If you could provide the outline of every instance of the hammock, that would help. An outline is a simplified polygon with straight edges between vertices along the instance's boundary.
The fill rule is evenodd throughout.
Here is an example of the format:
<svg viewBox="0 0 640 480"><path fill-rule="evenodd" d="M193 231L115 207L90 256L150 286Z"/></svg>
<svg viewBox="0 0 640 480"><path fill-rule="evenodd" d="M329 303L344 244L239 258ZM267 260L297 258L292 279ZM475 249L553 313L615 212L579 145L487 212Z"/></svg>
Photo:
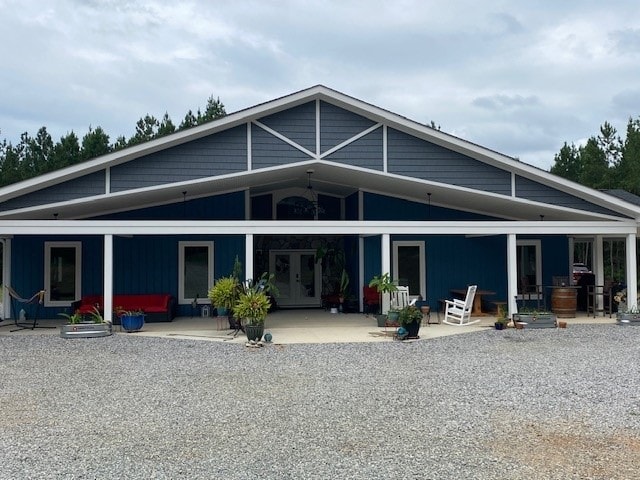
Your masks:
<svg viewBox="0 0 640 480"><path fill-rule="evenodd" d="M17 328L10 331L12 332L24 329L47 328L56 328L54 327L37 326L37 320L40 307L43 303L44 299L45 290L41 290L32 295L30 298L22 298L12 287L5 285L4 287L10 295L12 304L12 311L14 319L14 324ZM24 306L28 306L25 310ZM28 318L32 316L33 318Z"/></svg>

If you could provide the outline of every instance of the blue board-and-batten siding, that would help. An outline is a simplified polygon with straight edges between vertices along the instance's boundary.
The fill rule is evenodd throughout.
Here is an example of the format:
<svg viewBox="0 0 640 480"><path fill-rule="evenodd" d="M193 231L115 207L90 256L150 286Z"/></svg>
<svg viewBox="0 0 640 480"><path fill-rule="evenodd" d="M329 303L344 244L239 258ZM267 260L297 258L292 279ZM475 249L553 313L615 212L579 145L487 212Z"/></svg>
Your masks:
<svg viewBox="0 0 640 480"><path fill-rule="evenodd" d="M191 240L212 241L214 245L214 279L231 274L236 256L245 265L245 237L241 235L203 236L152 236L114 237L113 262L114 294L170 293L177 298L178 290L178 241ZM82 265L81 295L99 294L103 293L103 263L104 241L103 237L93 236L69 237L19 236L12 240L12 285L18 293L24 296L30 296L44 287L44 263L45 241L81 241ZM54 318L61 312L69 313L69 307L46 307L41 310L41 318ZM179 307L178 313L184 315L190 314L190 306Z"/></svg>
<svg viewBox="0 0 640 480"><path fill-rule="evenodd" d="M580 198L520 176L516 175L515 180L515 193L517 197L540 202L582 210L616 216L620 217L620 214L604 208Z"/></svg>
<svg viewBox="0 0 640 480"><path fill-rule="evenodd" d="M227 194L176 202L171 204L132 210L101 216L93 219L108 220L245 220L245 197L244 192L232 192Z"/></svg>
<svg viewBox="0 0 640 480"><path fill-rule="evenodd" d="M388 172L448 184L470 188L506 195L511 195L511 174L507 171L489 165L464 155L391 128L388 128Z"/></svg>
<svg viewBox="0 0 640 480"><path fill-rule="evenodd" d="M5 211L14 209L23 208L50 203L61 202L91 196L105 194L105 171L99 171L55 185L0 203L0 211Z"/></svg>
<svg viewBox="0 0 640 480"><path fill-rule="evenodd" d="M127 190L234 173L245 171L247 167L247 142L246 125L242 125L196 140L139 158L111 168L111 192L117 192Z"/></svg>

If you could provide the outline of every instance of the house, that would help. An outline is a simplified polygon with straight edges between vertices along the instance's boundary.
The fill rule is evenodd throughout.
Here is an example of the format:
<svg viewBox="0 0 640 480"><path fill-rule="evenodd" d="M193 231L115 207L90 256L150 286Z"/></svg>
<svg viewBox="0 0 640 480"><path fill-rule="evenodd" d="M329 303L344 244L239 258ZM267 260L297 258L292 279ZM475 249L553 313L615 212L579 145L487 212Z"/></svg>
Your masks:
<svg viewBox="0 0 640 480"><path fill-rule="evenodd" d="M248 278L266 271L274 272L280 292L278 302L281 307L319 307L335 287L324 269L336 268L316 259L317 252L342 252L340 267L349 272L351 296L357 301L373 275L387 272L435 307L439 299L451 297L450 290L473 284L495 293L494 299L506 301L512 313L524 284L551 285L554 276L570 277L575 242L588 242L593 248L593 267L598 285L604 282L603 241L612 238L624 240L626 247L626 279L631 304L636 301L636 244L640 207L632 202L576 184L512 158L429 127L323 86L316 86L228 115L221 119L0 189L0 236L3 248L3 280L25 295L45 288L45 315L53 317L84 295L103 294L106 316L110 318L114 294L169 293L176 297L179 315L189 315L192 302L207 303L206 292L216 278L230 274L237 257ZM4 298L5 317L11 304Z"/></svg>

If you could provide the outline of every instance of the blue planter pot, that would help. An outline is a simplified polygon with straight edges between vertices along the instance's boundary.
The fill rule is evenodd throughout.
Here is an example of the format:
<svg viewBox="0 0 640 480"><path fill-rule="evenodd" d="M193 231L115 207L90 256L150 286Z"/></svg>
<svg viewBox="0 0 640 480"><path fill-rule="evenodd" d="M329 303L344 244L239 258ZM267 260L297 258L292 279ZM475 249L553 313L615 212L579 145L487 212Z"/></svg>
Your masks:
<svg viewBox="0 0 640 480"><path fill-rule="evenodd" d="M123 315L121 318L121 325L124 330L129 333L139 331L143 327L144 323L144 315L143 314L139 315Z"/></svg>

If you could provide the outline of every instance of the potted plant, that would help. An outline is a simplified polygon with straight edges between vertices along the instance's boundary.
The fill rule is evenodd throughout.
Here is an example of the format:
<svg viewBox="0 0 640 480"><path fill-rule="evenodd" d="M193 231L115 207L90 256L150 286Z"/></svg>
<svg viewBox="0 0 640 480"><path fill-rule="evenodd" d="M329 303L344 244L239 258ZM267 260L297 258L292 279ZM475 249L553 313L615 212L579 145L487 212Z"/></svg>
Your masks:
<svg viewBox="0 0 640 480"><path fill-rule="evenodd" d="M59 315L67 318L67 324L60 326L60 336L64 338L92 338L112 335L112 324L104 321L104 319L97 308L93 306L93 310L90 313L90 320L86 320L82 314L76 310L72 314L60 313Z"/></svg>
<svg viewBox="0 0 640 480"><path fill-rule="evenodd" d="M505 305L498 305L497 312L496 320L494 324L496 330L503 330L508 323L508 317L506 307Z"/></svg>
<svg viewBox="0 0 640 480"><path fill-rule="evenodd" d="M267 295L262 289L250 287L244 290L240 295L234 307L234 314L239 318L245 319L244 327L248 340L258 341L262 338L264 331L264 322L269 310L271 304Z"/></svg>
<svg viewBox="0 0 640 480"><path fill-rule="evenodd" d="M423 317L422 313L418 307L411 305L402 308L399 312L398 320L402 326L407 332L407 338L419 338L418 334L421 322Z"/></svg>
<svg viewBox="0 0 640 480"><path fill-rule="evenodd" d="M393 291L397 291L397 287L391 279L390 275L387 271L386 273L379 275L374 276L369 283L369 287L375 288L378 292L380 300L381 315L377 316L378 322L378 326L383 327L385 326L387 320L386 313L383 306L383 295L388 294Z"/></svg>
<svg viewBox="0 0 640 480"><path fill-rule="evenodd" d="M218 310L218 315L222 316L227 315L231 316L231 312L238 298L239 283L236 277L232 275L227 277L222 277L215 281L214 285L208 292L208 297Z"/></svg>
<svg viewBox="0 0 640 480"><path fill-rule="evenodd" d="M133 310L121 310L117 313L120 318L120 324L122 329L129 333L136 332L141 330L144 324L144 320L145 314L143 310L139 309Z"/></svg>

